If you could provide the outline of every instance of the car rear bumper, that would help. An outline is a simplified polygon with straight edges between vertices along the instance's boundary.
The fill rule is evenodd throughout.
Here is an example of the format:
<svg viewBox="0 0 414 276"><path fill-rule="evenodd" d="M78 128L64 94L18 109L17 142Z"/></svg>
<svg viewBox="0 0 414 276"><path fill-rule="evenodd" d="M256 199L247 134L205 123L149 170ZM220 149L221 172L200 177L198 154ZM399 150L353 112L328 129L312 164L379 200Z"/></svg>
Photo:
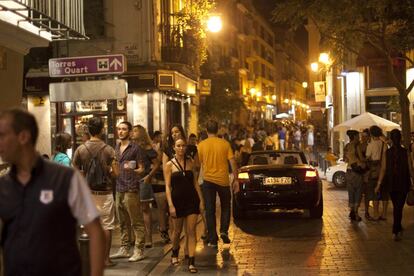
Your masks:
<svg viewBox="0 0 414 276"><path fill-rule="evenodd" d="M320 188L314 187L316 188L299 191L294 190L276 191L241 191L235 195L234 199L236 204L241 208L247 210L270 209L306 209L314 207L318 205L320 198L321 192Z"/></svg>

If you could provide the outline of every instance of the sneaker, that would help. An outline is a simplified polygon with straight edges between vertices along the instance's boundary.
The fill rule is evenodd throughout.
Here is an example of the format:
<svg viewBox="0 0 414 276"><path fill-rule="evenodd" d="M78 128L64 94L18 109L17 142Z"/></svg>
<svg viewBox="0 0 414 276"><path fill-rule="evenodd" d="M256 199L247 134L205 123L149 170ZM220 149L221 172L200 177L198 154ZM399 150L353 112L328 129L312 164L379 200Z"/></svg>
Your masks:
<svg viewBox="0 0 414 276"><path fill-rule="evenodd" d="M217 242L209 242L208 245L208 247L217 248L218 247Z"/></svg>
<svg viewBox="0 0 414 276"><path fill-rule="evenodd" d="M134 262L139 261L145 258L143 250L141 249L136 248L135 250L134 248L134 254L127 260L130 262Z"/></svg>
<svg viewBox="0 0 414 276"><path fill-rule="evenodd" d="M118 252L110 256L111 259L122 258L127 258L131 256L132 255L128 252L130 251L128 247L123 246L119 248Z"/></svg>
<svg viewBox="0 0 414 276"><path fill-rule="evenodd" d="M224 244L230 244L231 240L229 238L227 234L222 233L220 236Z"/></svg>

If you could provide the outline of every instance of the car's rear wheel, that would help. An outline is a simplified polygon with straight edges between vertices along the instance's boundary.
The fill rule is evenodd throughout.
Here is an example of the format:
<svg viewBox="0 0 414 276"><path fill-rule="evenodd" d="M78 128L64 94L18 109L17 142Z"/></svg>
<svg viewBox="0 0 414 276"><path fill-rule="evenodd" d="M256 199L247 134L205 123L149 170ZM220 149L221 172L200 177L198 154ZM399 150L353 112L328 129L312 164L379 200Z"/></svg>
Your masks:
<svg viewBox="0 0 414 276"><path fill-rule="evenodd" d="M232 205L233 213L233 217L235 220L242 219L246 217L246 210L245 210L240 206L237 203L235 199L235 196L233 196Z"/></svg>
<svg viewBox="0 0 414 276"><path fill-rule="evenodd" d="M323 198L321 193L321 197L319 202L317 206L310 208L309 213L311 218L318 219L320 219L323 215Z"/></svg>
<svg viewBox="0 0 414 276"><path fill-rule="evenodd" d="M335 186L336 187L341 188L346 186L346 177L345 172L339 171L337 172L335 172L332 178L332 181Z"/></svg>

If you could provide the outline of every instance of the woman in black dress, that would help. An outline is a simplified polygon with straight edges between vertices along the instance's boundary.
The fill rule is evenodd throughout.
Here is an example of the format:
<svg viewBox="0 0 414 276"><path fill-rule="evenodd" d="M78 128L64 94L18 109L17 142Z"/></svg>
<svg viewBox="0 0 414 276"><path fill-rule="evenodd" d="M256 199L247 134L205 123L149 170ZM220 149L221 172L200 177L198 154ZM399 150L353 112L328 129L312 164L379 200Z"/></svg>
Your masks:
<svg viewBox="0 0 414 276"><path fill-rule="evenodd" d="M174 146L175 156L165 164L164 171L166 187L166 193L169 207L170 215L173 219L174 224L172 257L171 260L172 265L177 265L179 262L178 258L180 237L184 222L186 226L187 244L189 259L188 268L191 273L198 272L194 265L194 256L196 244L196 224L198 216L204 209L204 203L201 192L196 180L196 175L194 171L194 161L186 156L186 143L183 137L175 140Z"/></svg>

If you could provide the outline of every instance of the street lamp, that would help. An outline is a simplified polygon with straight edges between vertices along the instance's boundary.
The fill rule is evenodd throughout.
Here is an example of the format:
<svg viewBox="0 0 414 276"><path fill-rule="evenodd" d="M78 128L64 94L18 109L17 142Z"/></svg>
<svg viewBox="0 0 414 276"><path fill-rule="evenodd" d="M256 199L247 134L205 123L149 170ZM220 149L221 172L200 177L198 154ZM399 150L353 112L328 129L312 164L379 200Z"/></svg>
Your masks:
<svg viewBox="0 0 414 276"><path fill-rule="evenodd" d="M318 72L319 68L319 66L318 62L315 62L311 63L311 70L314 72Z"/></svg>
<svg viewBox="0 0 414 276"><path fill-rule="evenodd" d="M274 100L275 101L277 97L276 95L272 95L272 100Z"/></svg>
<svg viewBox="0 0 414 276"><path fill-rule="evenodd" d="M252 97L255 96L256 92L256 89L254 88L250 88L249 92Z"/></svg>
<svg viewBox="0 0 414 276"><path fill-rule="evenodd" d="M325 65L327 65L331 64L331 62L330 57L328 53L320 53L319 58L319 62Z"/></svg>
<svg viewBox="0 0 414 276"><path fill-rule="evenodd" d="M213 15L209 17L207 21L207 29L211 32L216 33L220 31L221 31L222 27L222 21L220 16L218 15Z"/></svg>

